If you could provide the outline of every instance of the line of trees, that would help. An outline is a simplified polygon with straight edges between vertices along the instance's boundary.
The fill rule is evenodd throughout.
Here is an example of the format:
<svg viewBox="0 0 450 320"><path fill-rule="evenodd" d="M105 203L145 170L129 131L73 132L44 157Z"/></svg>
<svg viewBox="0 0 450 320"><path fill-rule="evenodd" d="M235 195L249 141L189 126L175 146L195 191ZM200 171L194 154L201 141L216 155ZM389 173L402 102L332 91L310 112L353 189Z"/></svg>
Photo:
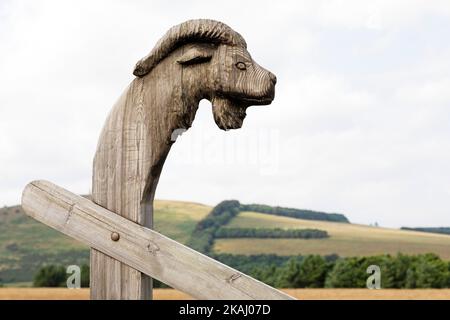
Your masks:
<svg viewBox="0 0 450 320"><path fill-rule="evenodd" d="M320 238L324 238L328 237L328 233L326 231L315 229L292 229L270 228L234 228L220 227L215 233L215 238L299 238L303 239Z"/></svg>
<svg viewBox="0 0 450 320"><path fill-rule="evenodd" d="M260 255L249 256L226 254L214 254L214 258L253 277L274 287L285 288L365 288L367 279L371 275L366 272L369 265L376 265L380 267L381 273L381 288L450 288L450 261L444 261L434 254L425 254L413 256L399 254L395 256L387 255L341 258L335 255L323 256L316 255L294 256ZM68 275L63 266L48 265L40 270L35 276L34 287L65 287ZM85 264L81 269L81 286L86 288L89 284L89 267ZM168 286L154 279L154 288L167 287Z"/></svg>
<svg viewBox="0 0 450 320"><path fill-rule="evenodd" d="M450 262L440 259L437 255L429 253L414 256L399 254L395 256L389 255L382 255L366 257L359 257L339 258L335 255L327 256L311 255L286 257L282 259L272 255L260 256L216 255L215 258L272 286L282 288L365 288L367 279L371 275L366 272L369 265L378 265L381 270L381 288L450 288Z"/></svg>
<svg viewBox="0 0 450 320"><path fill-rule="evenodd" d="M33 283L33 287L67 287L67 280L70 274L66 273L66 267L62 265L47 265L42 267L38 271L34 276ZM80 267L80 286L83 288L88 288L90 283L90 269L89 265L85 264ZM167 285L153 278L153 288L168 288Z"/></svg>
<svg viewBox="0 0 450 320"><path fill-rule="evenodd" d="M418 231L431 233L446 234L450 235L450 227L421 227L413 228L405 227L401 227L402 230Z"/></svg>
<svg viewBox="0 0 450 320"><path fill-rule="evenodd" d="M301 209L287 208L278 206L274 207L266 205L254 204L250 204L246 205L242 204L240 208L241 211L251 211L269 214L297 218L301 219L314 220L327 221L349 223L349 221L345 215L336 213L328 213L316 211Z"/></svg>
<svg viewBox="0 0 450 320"><path fill-rule="evenodd" d="M188 246L200 252L207 254L211 253L211 250L213 246L215 234L219 228L225 225L239 213L240 205L239 201L235 200L226 200L228 201L223 201L213 208L211 212L203 219L198 222L187 243Z"/></svg>
<svg viewBox="0 0 450 320"><path fill-rule="evenodd" d="M66 267L59 265L47 265L38 270L38 271L35 275L33 281L33 287L67 287L67 280L70 275L66 271ZM86 263L80 267L80 283L81 287L89 287L89 267Z"/></svg>
<svg viewBox="0 0 450 320"><path fill-rule="evenodd" d="M329 236L326 231L314 229L305 229L301 230L297 229L274 229L252 228L222 228L227 224L242 211L251 211L297 218L306 219L331 221L348 223L349 222L345 216L340 214L331 214L307 210L303 210L262 205L253 204L251 205L242 205L236 200L227 200L221 202L216 206L212 210L207 216L198 222L187 243L188 246L200 252L211 255L215 238L234 238L241 237L264 238L325 238Z"/></svg>

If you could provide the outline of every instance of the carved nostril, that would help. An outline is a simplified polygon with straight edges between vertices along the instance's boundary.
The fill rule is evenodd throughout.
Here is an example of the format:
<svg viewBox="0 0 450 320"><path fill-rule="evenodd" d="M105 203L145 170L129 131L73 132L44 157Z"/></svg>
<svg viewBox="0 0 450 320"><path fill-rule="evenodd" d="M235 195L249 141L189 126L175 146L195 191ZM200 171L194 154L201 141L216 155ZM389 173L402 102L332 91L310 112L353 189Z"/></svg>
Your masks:
<svg viewBox="0 0 450 320"><path fill-rule="evenodd" d="M269 72L269 76L271 81L272 81L274 85L277 83L277 79L275 75L274 74Z"/></svg>

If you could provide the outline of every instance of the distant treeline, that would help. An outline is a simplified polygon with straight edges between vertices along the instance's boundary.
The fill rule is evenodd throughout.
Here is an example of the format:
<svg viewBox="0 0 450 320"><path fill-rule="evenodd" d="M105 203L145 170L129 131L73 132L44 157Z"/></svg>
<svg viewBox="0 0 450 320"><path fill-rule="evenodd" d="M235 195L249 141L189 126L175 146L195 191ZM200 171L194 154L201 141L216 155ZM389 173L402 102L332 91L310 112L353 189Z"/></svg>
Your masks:
<svg viewBox="0 0 450 320"><path fill-rule="evenodd" d="M336 213L327 213L309 210L289 208L279 207L274 207L266 205L252 204L246 205L242 204L240 207L240 211L251 211L269 214L296 218L310 220L314 220L327 221L349 223L349 221L345 215Z"/></svg>
<svg viewBox="0 0 450 320"><path fill-rule="evenodd" d="M299 238L303 239L320 238L324 238L328 237L328 233L326 231L315 229L290 229L272 228L274 229L266 228L234 228L220 227L215 233L215 238Z"/></svg>
<svg viewBox="0 0 450 320"><path fill-rule="evenodd" d="M205 253L210 253L214 242L215 234L219 228L226 224L239 213L240 203L235 200L230 200L226 201L223 201L213 208L211 212L203 219L199 221L191 235L190 239L188 240L187 245L195 250Z"/></svg>
<svg viewBox="0 0 450 320"><path fill-rule="evenodd" d="M67 287L67 280L70 275L66 272L66 268L61 265L48 265L43 267L34 275L33 284L34 287ZM89 267L86 263L80 267L80 287L89 287Z"/></svg>
<svg viewBox="0 0 450 320"><path fill-rule="evenodd" d="M368 276L367 269L370 265L379 265L381 272L381 288L450 288L450 262L442 260L436 254L424 254L413 256L399 254L395 256L385 255L366 257L358 257L340 258L335 255L325 256L313 255L282 257L274 255L257 255L249 256L226 254L215 254L214 258L272 286L282 288L365 288Z"/></svg>
<svg viewBox="0 0 450 320"><path fill-rule="evenodd" d="M314 229L285 229L245 228L222 228L227 224L242 211L252 211L276 215L305 219L331 221L348 223L349 222L345 216L340 214L330 214L312 211L252 204L253 205L245 205L241 204L236 200L226 200L216 205L207 216L198 222L187 243L187 245L195 250L208 254L211 253L215 238L242 238L246 237L263 238L325 238L329 236L326 231Z"/></svg>
<svg viewBox="0 0 450 320"><path fill-rule="evenodd" d="M385 255L366 257L358 257L340 258L336 255L324 256L315 255L297 256L258 255L247 256L243 255L221 254L214 254L212 257L238 270L274 287L287 288L365 288L368 276L367 269L370 265L379 265L381 272L381 288L450 288L450 262L441 260L436 254L424 254L413 256L398 254L397 256ZM47 287L66 286L67 275L64 267L51 265L42 268L35 276L34 287ZM86 264L81 271L81 285L84 287L89 285L89 268ZM154 281L154 287L168 287L158 281Z"/></svg>
<svg viewBox="0 0 450 320"><path fill-rule="evenodd" d="M67 278L72 275L66 272L66 267L59 265L47 265L38 270L38 272L34 275L33 284L34 287L67 287ZM85 264L80 267L80 287L84 288L88 288L90 283L90 269L89 265ZM155 279L153 279L153 288L167 288L168 286L162 283Z"/></svg>
<svg viewBox="0 0 450 320"><path fill-rule="evenodd" d="M446 234L450 235L450 227L421 227L413 228L405 227L401 227L402 230L418 231L431 233Z"/></svg>

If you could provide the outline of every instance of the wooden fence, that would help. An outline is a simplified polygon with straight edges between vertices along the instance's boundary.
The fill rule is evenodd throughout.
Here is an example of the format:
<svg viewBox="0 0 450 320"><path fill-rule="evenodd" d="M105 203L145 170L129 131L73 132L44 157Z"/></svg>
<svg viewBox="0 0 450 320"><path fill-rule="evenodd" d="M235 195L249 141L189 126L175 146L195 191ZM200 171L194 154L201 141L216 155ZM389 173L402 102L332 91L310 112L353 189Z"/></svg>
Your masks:
<svg viewBox="0 0 450 320"><path fill-rule="evenodd" d="M35 181L28 184L22 194L22 205L26 213L37 220L137 270L163 282L198 299L293 299L292 297L175 241L155 231L133 222L102 207L87 199L72 193L48 181ZM97 274L102 274L101 269ZM120 282L115 285L120 286Z"/></svg>

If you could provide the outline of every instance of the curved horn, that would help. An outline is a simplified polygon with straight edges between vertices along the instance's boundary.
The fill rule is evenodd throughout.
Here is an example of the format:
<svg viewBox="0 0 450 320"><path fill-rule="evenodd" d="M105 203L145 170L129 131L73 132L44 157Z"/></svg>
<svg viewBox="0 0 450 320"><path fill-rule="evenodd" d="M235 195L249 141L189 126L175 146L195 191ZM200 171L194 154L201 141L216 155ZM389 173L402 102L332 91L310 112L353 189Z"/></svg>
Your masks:
<svg viewBox="0 0 450 320"><path fill-rule="evenodd" d="M174 50L180 46L189 42L201 42L205 41L223 44L228 44L234 46L241 46L246 48L246 43L242 36L223 23L213 20L200 19L196 20L190 20L173 27L158 41L156 45L149 54L137 62L133 72L134 76L142 77L147 74L164 58Z"/></svg>

